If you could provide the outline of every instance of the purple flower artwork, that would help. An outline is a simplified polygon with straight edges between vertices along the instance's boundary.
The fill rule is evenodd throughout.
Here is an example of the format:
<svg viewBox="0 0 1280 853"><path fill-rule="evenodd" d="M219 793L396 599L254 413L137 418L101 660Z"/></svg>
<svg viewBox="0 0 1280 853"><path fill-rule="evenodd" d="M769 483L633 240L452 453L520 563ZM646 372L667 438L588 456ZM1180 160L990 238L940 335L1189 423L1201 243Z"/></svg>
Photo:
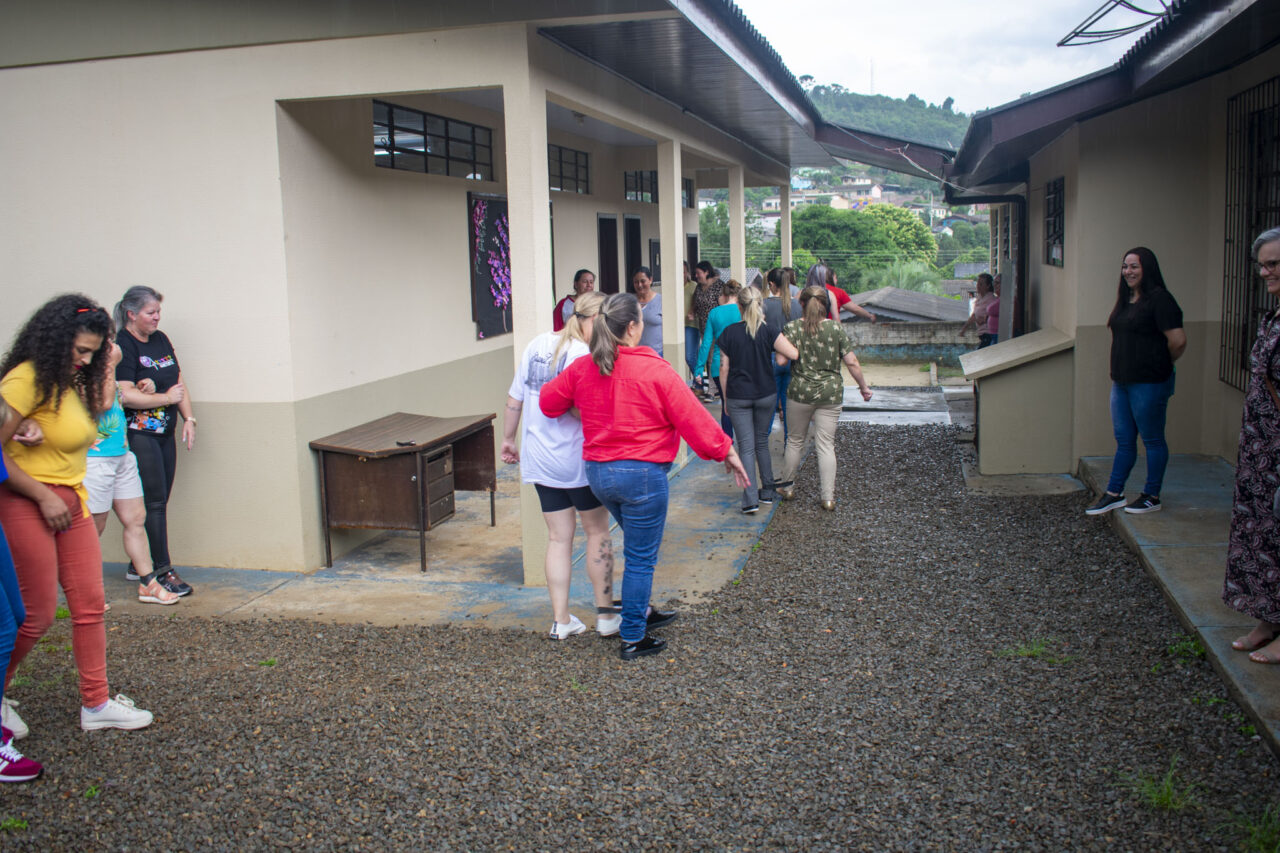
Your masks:
<svg viewBox="0 0 1280 853"><path fill-rule="evenodd" d="M473 318L476 324L477 340L511 332L512 283L511 278L509 223L506 199L499 197L470 196L470 216L469 216Z"/></svg>
<svg viewBox="0 0 1280 853"><path fill-rule="evenodd" d="M490 285L490 292L493 297L494 306L503 311L504 331L508 331L506 321L511 302L511 286L508 225L507 217L503 215L497 222L495 230L497 235L495 242L496 247L488 250L488 264L492 281Z"/></svg>

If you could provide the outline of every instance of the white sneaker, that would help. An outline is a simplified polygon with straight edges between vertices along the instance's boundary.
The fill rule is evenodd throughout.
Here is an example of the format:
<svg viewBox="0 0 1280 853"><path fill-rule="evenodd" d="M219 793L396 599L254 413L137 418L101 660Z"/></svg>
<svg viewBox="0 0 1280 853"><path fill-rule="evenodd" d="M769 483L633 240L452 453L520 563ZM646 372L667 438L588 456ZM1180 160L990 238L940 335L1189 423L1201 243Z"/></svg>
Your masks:
<svg viewBox="0 0 1280 853"><path fill-rule="evenodd" d="M114 728L129 730L141 729L153 723L153 713L142 709L138 709L133 701L123 694L118 694L114 699L110 699L102 709L97 712L81 707L81 729L87 731Z"/></svg>
<svg viewBox="0 0 1280 853"><path fill-rule="evenodd" d="M598 614L596 620L596 633L602 637L609 637L618 635L620 631L621 621L621 613L615 613L613 614Z"/></svg>
<svg viewBox="0 0 1280 853"><path fill-rule="evenodd" d="M570 636L580 634L586 632L586 626L575 616L571 614L569 623L562 623L554 622L549 633L549 638L553 640L562 640L566 639Z"/></svg>
<svg viewBox="0 0 1280 853"><path fill-rule="evenodd" d="M0 703L0 724L11 731L15 740L24 739L29 733L29 728L14 709L18 703L8 698L4 698Z"/></svg>

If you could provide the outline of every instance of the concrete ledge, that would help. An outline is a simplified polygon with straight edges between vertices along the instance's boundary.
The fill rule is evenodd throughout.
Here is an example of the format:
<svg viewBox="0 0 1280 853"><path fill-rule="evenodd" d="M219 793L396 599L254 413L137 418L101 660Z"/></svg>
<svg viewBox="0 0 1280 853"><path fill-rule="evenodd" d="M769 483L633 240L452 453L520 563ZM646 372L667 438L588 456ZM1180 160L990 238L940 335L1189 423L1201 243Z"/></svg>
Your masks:
<svg viewBox="0 0 1280 853"><path fill-rule="evenodd" d="M1231 648L1231 642L1256 624L1253 619L1228 608L1221 600L1234 481L1234 468L1220 457L1183 454L1171 456L1161 493L1163 511L1136 516L1115 510L1108 519L1160 589L1175 616L1188 632L1201 638L1208 659L1237 703L1252 717L1262 738L1280 758L1280 667L1252 663L1247 655ZM1080 460L1079 476L1098 494L1108 481L1113 457L1085 457ZM1145 457L1140 457L1129 482L1141 483L1145 476Z"/></svg>

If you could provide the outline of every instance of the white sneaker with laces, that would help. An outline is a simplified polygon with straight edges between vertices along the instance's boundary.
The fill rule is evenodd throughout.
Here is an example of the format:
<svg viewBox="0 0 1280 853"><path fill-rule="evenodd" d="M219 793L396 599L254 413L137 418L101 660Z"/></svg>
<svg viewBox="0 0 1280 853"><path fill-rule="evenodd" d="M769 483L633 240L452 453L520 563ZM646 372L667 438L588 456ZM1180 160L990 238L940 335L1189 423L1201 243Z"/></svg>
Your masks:
<svg viewBox="0 0 1280 853"><path fill-rule="evenodd" d="M153 721L153 713L137 708L133 700L122 694L118 694L114 699L110 699L102 709L95 711L81 707L81 729L87 731L114 728L126 730L136 730L150 725Z"/></svg>
<svg viewBox="0 0 1280 853"><path fill-rule="evenodd" d="M570 619L568 623L562 623L554 622L549 633L549 638L557 641L566 639L570 636L580 634L586 632L586 626L575 616L571 614Z"/></svg>
<svg viewBox="0 0 1280 853"><path fill-rule="evenodd" d="M15 740L24 739L29 733L29 728L14 709L18 703L8 698L4 698L0 703L0 724L11 731Z"/></svg>

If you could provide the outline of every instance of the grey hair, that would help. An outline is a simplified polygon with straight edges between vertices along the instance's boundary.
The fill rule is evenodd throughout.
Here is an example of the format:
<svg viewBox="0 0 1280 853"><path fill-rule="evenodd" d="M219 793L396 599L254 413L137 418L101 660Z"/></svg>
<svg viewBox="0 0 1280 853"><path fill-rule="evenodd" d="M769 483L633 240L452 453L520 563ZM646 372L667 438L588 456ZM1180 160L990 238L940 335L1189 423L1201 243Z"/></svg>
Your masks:
<svg viewBox="0 0 1280 853"><path fill-rule="evenodd" d="M1251 249L1251 258L1256 260L1259 252L1262 247L1269 243L1280 241L1280 227L1275 227L1267 230L1261 233L1253 242Z"/></svg>
<svg viewBox="0 0 1280 853"><path fill-rule="evenodd" d="M120 301L116 303L113 312L116 330L123 330L126 326L129 313L137 313L153 302L160 303L164 296L152 288L144 285L135 285L128 289Z"/></svg>

